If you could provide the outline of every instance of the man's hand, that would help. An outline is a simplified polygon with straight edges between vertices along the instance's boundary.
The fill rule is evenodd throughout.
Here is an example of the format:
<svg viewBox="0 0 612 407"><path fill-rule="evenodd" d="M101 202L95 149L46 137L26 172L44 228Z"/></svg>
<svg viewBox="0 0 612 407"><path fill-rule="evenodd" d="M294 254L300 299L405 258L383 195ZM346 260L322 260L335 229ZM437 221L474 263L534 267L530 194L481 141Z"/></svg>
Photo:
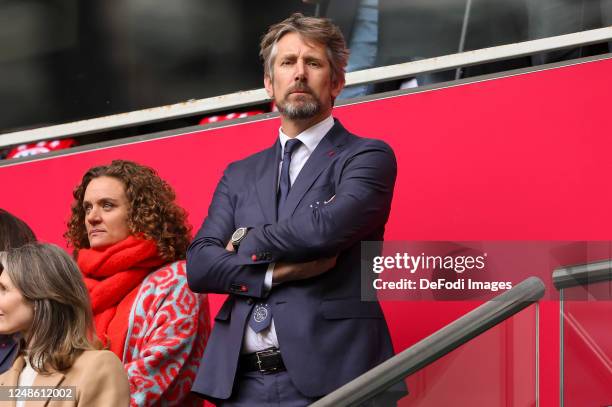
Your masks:
<svg viewBox="0 0 612 407"><path fill-rule="evenodd" d="M330 258L323 258L308 262L302 263L290 263L276 262L273 273L273 283L274 285L290 281L307 279L317 276L326 272L335 266L337 258L337 256Z"/></svg>
<svg viewBox="0 0 612 407"><path fill-rule="evenodd" d="M232 252L236 251L234 249L233 243L232 245L231 239L226 246L226 250Z"/></svg>

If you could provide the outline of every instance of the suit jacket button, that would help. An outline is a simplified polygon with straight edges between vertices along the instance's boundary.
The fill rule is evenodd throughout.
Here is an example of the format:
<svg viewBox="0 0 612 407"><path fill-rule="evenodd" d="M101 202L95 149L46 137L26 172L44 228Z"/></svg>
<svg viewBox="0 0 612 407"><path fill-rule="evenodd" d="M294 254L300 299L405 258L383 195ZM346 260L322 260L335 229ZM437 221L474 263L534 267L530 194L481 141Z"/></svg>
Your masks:
<svg viewBox="0 0 612 407"><path fill-rule="evenodd" d="M255 302L254 301L252 298L248 298L247 300L247 304L250 305L251 305Z"/></svg>

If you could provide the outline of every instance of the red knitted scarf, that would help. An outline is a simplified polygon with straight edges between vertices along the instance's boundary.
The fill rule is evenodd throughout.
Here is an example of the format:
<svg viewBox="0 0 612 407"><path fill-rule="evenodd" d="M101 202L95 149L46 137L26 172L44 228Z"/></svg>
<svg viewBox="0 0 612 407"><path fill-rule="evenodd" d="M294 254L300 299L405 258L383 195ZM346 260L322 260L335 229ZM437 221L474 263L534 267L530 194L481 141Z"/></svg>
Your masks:
<svg viewBox="0 0 612 407"><path fill-rule="evenodd" d="M160 258L155 242L134 236L130 236L124 240L102 250L88 249L81 249L78 254L78 264L84 276L85 283L90 294L96 331L99 338L122 360L123 354L123 349L129 324L129 314L140 285L144 278L165 262Z"/></svg>

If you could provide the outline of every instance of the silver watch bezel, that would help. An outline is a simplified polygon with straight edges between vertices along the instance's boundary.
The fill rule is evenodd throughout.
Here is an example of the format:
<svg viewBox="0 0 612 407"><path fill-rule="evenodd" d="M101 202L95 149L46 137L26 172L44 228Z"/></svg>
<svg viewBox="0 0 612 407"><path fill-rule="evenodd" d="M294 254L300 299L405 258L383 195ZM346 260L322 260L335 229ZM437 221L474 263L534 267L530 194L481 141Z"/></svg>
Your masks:
<svg viewBox="0 0 612 407"><path fill-rule="evenodd" d="M233 246L238 246L242 240L243 240L247 233L248 229L247 227L240 227L234 231L231 237L231 241Z"/></svg>

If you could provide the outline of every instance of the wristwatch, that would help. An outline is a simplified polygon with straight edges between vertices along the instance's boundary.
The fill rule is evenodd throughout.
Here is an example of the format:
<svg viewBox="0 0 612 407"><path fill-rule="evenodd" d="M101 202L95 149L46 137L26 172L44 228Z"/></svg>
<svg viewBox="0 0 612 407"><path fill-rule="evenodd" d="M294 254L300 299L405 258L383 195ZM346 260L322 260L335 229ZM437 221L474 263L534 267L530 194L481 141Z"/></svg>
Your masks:
<svg viewBox="0 0 612 407"><path fill-rule="evenodd" d="M235 251L237 251L242 240L246 237L248 232L250 228L248 227L240 227L232 234L231 239L232 246L233 246Z"/></svg>

